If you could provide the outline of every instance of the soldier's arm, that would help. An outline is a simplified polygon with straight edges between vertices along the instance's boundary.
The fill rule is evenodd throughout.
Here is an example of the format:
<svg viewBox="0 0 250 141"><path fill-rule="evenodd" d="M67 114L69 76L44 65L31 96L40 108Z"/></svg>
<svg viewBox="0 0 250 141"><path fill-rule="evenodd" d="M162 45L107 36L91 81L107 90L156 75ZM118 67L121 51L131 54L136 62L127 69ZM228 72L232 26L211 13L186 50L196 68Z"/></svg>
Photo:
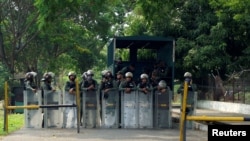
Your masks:
<svg viewBox="0 0 250 141"><path fill-rule="evenodd" d="M126 85L124 84L126 83L122 82L119 87L119 90L123 91L127 88L123 87Z"/></svg>
<svg viewBox="0 0 250 141"><path fill-rule="evenodd" d="M140 84L138 84L137 87L137 89L141 91L143 89L140 88Z"/></svg>

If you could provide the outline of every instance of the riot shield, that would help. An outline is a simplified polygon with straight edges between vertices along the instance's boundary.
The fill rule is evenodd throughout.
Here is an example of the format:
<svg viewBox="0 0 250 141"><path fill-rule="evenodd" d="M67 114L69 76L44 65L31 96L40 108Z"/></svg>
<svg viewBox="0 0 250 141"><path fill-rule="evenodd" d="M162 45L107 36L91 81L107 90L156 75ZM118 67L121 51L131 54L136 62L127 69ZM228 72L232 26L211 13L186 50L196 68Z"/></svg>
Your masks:
<svg viewBox="0 0 250 141"><path fill-rule="evenodd" d="M56 107L57 108L52 107L54 108L44 108L44 128L49 128L53 127L60 128L62 127L62 118L61 120L62 114L62 108ZM44 105L61 105L61 92L59 91L44 90L44 95L43 102L44 100Z"/></svg>
<svg viewBox="0 0 250 141"><path fill-rule="evenodd" d="M186 103L187 107L186 109L187 115L194 115L196 114L197 96L197 92L195 91L189 90L187 96L187 101ZM188 120L186 122L186 128L191 129L195 128L194 127L194 121ZM182 102L183 99L183 95L181 95L181 102ZM182 107L182 103L181 104L181 108Z"/></svg>
<svg viewBox="0 0 250 141"><path fill-rule="evenodd" d="M95 128L97 127L98 113L97 115L98 109L97 111L98 102L97 104L98 95L97 91L88 91L84 90L82 93L82 108L83 112L82 116L83 126L85 128Z"/></svg>
<svg viewBox="0 0 250 141"><path fill-rule="evenodd" d="M63 110L63 125L62 123L63 128L76 128L77 124L77 108L75 107L66 107L62 108ZM76 105L76 95L70 94L68 93L70 92L64 91L63 92L63 104L71 105L74 104Z"/></svg>
<svg viewBox="0 0 250 141"><path fill-rule="evenodd" d="M25 127L28 128L42 128L42 111L39 107L39 109L24 109L25 121ZM32 90L26 89L28 90L24 90L24 105L41 105L41 92L39 89L35 94Z"/></svg>
<svg viewBox="0 0 250 141"><path fill-rule="evenodd" d="M172 121L171 112L172 108L171 104L172 94L172 90L171 92L169 88L168 89L165 93L162 93L156 90L154 93L154 127L157 128L171 128L172 126Z"/></svg>
<svg viewBox="0 0 250 141"><path fill-rule="evenodd" d="M127 93L123 91L122 90L121 97L121 123L122 128L138 128L138 105L137 103L138 99L137 91L132 91L131 93Z"/></svg>
<svg viewBox="0 0 250 141"><path fill-rule="evenodd" d="M139 122L139 128L152 128L153 126L153 100L152 102L153 98L153 93L151 92L147 94L144 93L140 91L138 91L138 108L139 120L138 118Z"/></svg>
<svg viewBox="0 0 250 141"><path fill-rule="evenodd" d="M112 89L114 90L111 90L107 93L102 92L102 127L107 128L118 128L119 126L119 91L116 89Z"/></svg>

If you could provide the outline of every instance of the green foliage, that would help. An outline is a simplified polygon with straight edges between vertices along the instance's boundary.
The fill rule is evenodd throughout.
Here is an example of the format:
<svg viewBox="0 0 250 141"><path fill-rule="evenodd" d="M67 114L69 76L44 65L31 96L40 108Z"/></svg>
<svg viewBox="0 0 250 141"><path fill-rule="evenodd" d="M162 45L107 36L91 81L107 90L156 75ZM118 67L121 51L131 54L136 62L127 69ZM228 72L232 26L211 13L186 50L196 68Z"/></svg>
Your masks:
<svg viewBox="0 0 250 141"><path fill-rule="evenodd" d="M37 25L33 23L35 23L37 15L33 6L33 1L31 0L15 1L9 1L5 0L0 2L1 8L0 16L1 18L0 22L1 28L0 33L1 31L1 41L0 45L1 44L0 48L1 52L0 58L3 63L7 68L9 72L13 74L17 71L16 70L15 66L16 60L22 50L27 47L27 46L33 38L39 31L33 28Z"/></svg>
<svg viewBox="0 0 250 141"><path fill-rule="evenodd" d="M138 0L136 4L135 12L137 13L134 13L143 17L139 17L140 19L142 18L146 20L140 22L137 20L135 21L138 21L140 23L144 23L145 33L149 33L146 35L155 35L160 36L168 34L169 36L169 32L171 32L173 26L176 13L173 6L177 3L176 2L175 0L160 0L156 1L152 0ZM137 22L135 22L133 23L138 24Z"/></svg>
<svg viewBox="0 0 250 141"><path fill-rule="evenodd" d="M240 66L249 67L248 63L246 63L247 58L246 55L248 55L247 51L249 47L249 40L250 32L249 34L250 24L249 26L250 20L250 15L249 11L250 7L250 4L248 0L219 0L221 1L210 0L210 5L214 8L216 15L218 18L218 23L220 23L223 28L223 32L226 35L224 40L226 45L226 50L229 56L230 56L230 60L233 62L230 66L231 71L232 70L237 70Z"/></svg>
<svg viewBox="0 0 250 141"><path fill-rule="evenodd" d="M225 69L229 69L225 67L230 63L230 58L226 50L227 46L224 39L227 36L225 28L219 23L218 24L216 16L213 11L213 10L208 3L204 0L195 1L195 0L187 1L180 3L182 5L180 14L181 20L181 24L182 34L179 35L177 41L176 40L177 45L176 49L177 57L183 58L181 60L177 60L177 70L182 70L182 73L188 70L194 73L196 77L202 77L208 73L212 70L220 68L220 70Z"/></svg>
<svg viewBox="0 0 250 141"><path fill-rule="evenodd" d="M138 49L137 55L138 61L151 60L153 62L157 60L156 58L157 54L156 55L156 50L152 49L140 49L139 51Z"/></svg>
<svg viewBox="0 0 250 141"><path fill-rule="evenodd" d="M56 0L52 0L54 1L48 0L36 0L34 4L37 8L39 13L38 21L39 29L45 28L46 26L51 24L52 23L61 16L64 15L70 14L71 12L76 13L79 6L81 2L81 0L62 0L64 1Z"/></svg>
<svg viewBox="0 0 250 141"><path fill-rule="evenodd" d="M94 66L95 62L96 59L94 54L90 50L81 48L79 47L75 47L75 49L70 56L75 60L75 64L81 73L88 70L89 69L90 69Z"/></svg>
<svg viewBox="0 0 250 141"><path fill-rule="evenodd" d="M58 0L22 0L24 1L8 1L0 2L2 7L1 14L1 32L3 36L3 44L0 48L4 48L5 56L1 56L1 60L11 73L25 71L33 69L39 72L50 71L57 73L64 73L69 70L73 70L81 74L88 69L92 69L100 71L106 68L106 51L104 47L105 43L113 36L142 35L171 36L176 39L176 53L175 74L177 79L182 78L182 74L188 70L200 77L204 76L212 70L220 68L220 71L227 73L237 69L241 66L247 68L250 54L249 43L250 18L249 14L250 4L247 0L160 0L139 0L135 1L127 0L106 0L102 1L98 0L66 0L62 1ZM129 57L127 51L119 50L116 55L125 59ZM154 57L148 52L141 51L140 59ZM20 9L18 12L8 7L11 2L14 2ZM19 31L11 29L21 29Z"/></svg>

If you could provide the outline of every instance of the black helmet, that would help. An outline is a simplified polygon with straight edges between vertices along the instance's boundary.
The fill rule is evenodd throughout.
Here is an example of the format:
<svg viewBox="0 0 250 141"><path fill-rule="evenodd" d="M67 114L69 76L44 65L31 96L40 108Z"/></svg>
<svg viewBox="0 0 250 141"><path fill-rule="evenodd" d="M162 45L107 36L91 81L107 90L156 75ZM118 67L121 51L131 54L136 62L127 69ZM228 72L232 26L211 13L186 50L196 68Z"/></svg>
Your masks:
<svg viewBox="0 0 250 141"><path fill-rule="evenodd" d="M25 76L26 80L33 79L37 74L38 73L31 71L33 72L29 72L25 74Z"/></svg>
<svg viewBox="0 0 250 141"><path fill-rule="evenodd" d="M111 71L107 71L105 74L105 77L108 78L112 78L113 76Z"/></svg>

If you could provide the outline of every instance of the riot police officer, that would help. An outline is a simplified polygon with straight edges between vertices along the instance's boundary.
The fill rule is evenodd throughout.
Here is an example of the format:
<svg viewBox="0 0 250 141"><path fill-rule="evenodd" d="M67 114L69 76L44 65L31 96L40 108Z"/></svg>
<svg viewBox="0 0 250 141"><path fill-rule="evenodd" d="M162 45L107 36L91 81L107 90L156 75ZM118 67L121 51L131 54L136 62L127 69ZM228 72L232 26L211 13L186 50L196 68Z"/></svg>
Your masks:
<svg viewBox="0 0 250 141"><path fill-rule="evenodd" d="M116 82L118 87L120 85L123 80L124 82L124 77L122 72L120 71L119 70L116 74Z"/></svg>
<svg viewBox="0 0 250 141"><path fill-rule="evenodd" d="M163 94L167 92L167 84L165 80L160 80L158 84L157 89L159 93L157 94Z"/></svg>
<svg viewBox="0 0 250 141"><path fill-rule="evenodd" d="M155 71L153 71L150 78L149 77L149 81L152 86L154 90L156 90L159 82L160 80L158 76L157 77L157 72Z"/></svg>
<svg viewBox="0 0 250 141"><path fill-rule="evenodd" d="M88 90L86 91L91 90L96 90L97 88L97 82L94 78L93 80L94 72L92 70L88 70L85 75L87 75L85 77L85 81L82 83L81 88L83 90Z"/></svg>
<svg viewBox="0 0 250 141"><path fill-rule="evenodd" d="M148 79L149 79L147 74L145 73L144 73L140 75L140 81L138 85L137 86L138 90L144 93L144 94L148 94L152 88L152 85L150 84Z"/></svg>
<svg viewBox="0 0 250 141"><path fill-rule="evenodd" d="M54 76L54 73L52 72L47 72L46 74L45 72L41 81L43 82L41 86L43 90L48 90L55 91L55 87L52 86L52 80Z"/></svg>
<svg viewBox="0 0 250 141"><path fill-rule="evenodd" d="M186 113L187 115L191 115L195 113L195 103L196 99L195 92L197 88L195 84L193 84L192 78L192 74L189 72L185 72L184 75L185 82L187 82L188 88L188 90L186 102L187 106L186 109ZM183 103L184 86L184 84L183 82L177 91L178 94L181 94L181 107L180 111L182 109ZM193 128L193 126L192 121L187 121L186 126L188 128Z"/></svg>
<svg viewBox="0 0 250 141"><path fill-rule="evenodd" d="M35 105L39 104L39 97L41 96L37 94L38 90L37 86L35 82L35 78L37 74L37 73L32 71L25 74L25 78L24 83L25 87L24 88L24 105L37 104ZM39 110L31 110L25 109L25 121L27 121L26 126L27 127L33 127L31 128L38 126L36 125L40 125L36 122L31 122L36 120L33 119L39 118L38 117L38 115L40 119Z"/></svg>
<svg viewBox="0 0 250 141"><path fill-rule="evenodd" d="M83 101L83 96L82 87L83 87L85 82L87 79L87 72L83 72L83 75L82 73L81 78L82 78L79 84L79 88L81 89L80 94L80 105L82 105ZM83 111L82 106L80 106L80 124L82 127L82 120L81 122Z"/></svg>
<svg viewBox="0 0 250 141"><path fill-rule="evenodd" d="M85 83L83 82L86 81L87 77L87 72L84 72L81 77L82 77L82 82L81 80L80 84ZM80 85L80 86L81 86L82 85Z"/></svg>
<svg viewBox="0 0 250 141"><path fill-rule="evenodd" d="M24 82L25 84L25 90L30 90L34 92L35 94L37 91L37 85L36 85L34 80L37 74L38 73L31 71L33 72L30 72L26 73Z"/></svg>
<svg viewBox="0 0 250 141"><path fill-rule="evenodd" d="M42 84L41 84L42 100L42 104L48 105L46 104L50 103L48 102L53 100L53 92L57 91L56 90L54 86L52 84L53 77L56 75L52 72L47 72L45 73L44 74L42 80L41 78ZM52 113L49 114L51 115L54 113L52 111L48 111L48 109L42 109L45 117L50 120L50 124L52 125L53 121L54 120L50 118L52 117L47 115L49 115L48 112L52 112ZM44 127L45 126L44 119L43 117L43 122L42 127Z"/></svg>
<svg viewBox="0 0 250 141"><path fill-rule="evenodd" d="M104 91L104 98L108 98L108 94L109 90L116 88L117 88L117 85L115 81L111 71L107 71L105 75L104 74L104 78L102 82L101 81L100 89L103 93Z"/></svg>
<svg viewBox="0 0 250 141"><path fill-rule="evenodd" d="M76 74L73 72L69 72L68 75L69 80L67 81L64 89L65 91L65 104L76 104L76 82L75 84ZM76 108L74 107L66 107L65 112L66 123L65 127L68 128L75 128L76 126L77 119L77 115Z"/></svg>
<svg viewBox="0 0 250 141"><path fill-rule="evenodd" d="M193 84L192 79L192 74L189 72L185 72L184 75L185 82L186 80L188 84L188 91L192 91L196 90L196 85ZM183 93L184 86L184 82L182 85L181 84L177 91L178 95L179 94Z"/></svg>
<svg viewBox="0 0 250 141"><path fill-rule="evenodd" d="M42 80L41 78L42 84L41 83L42 97L42 104L44 104L44 97L45 91L50 94L51 93L52 93L56 90L54 86L52 86L52 80L54 76L54 73L52 72L46 72L48 73L44 73Z"/></svg>
<svg viewBox="0 0 250 141"><path fill-rule="evenodd" d="M136 84L133 79L133 75L132 72L127 72L125 75L125 81L122 82L119 87L119 90L124 90L124 92L129 93L130 93L135 90L137 89Z"/></svg>

